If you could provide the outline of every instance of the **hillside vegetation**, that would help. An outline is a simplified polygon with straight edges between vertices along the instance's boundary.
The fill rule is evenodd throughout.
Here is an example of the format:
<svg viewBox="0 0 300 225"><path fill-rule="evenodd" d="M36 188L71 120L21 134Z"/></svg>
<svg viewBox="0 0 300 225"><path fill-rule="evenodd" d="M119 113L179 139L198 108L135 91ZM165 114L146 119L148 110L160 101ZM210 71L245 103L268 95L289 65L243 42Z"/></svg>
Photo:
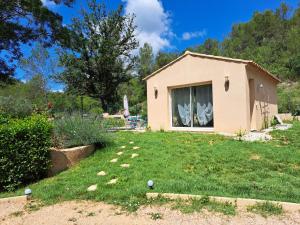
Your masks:
<svg viewBox="0 0 300 225"><path fill-rule="evenodd" d="M296 80L300 78L300 8L292 10L286 5L282 3L281 7L274 11L268 10L262 13L258 12L255 13L250 21L246 23L241 23L233 25L232 29L228 37L222 42L212 39L207 39L203 44L190 49L197 52L209 54L220 55L237 58L248 59L255 61L283 80Z"/></svg>

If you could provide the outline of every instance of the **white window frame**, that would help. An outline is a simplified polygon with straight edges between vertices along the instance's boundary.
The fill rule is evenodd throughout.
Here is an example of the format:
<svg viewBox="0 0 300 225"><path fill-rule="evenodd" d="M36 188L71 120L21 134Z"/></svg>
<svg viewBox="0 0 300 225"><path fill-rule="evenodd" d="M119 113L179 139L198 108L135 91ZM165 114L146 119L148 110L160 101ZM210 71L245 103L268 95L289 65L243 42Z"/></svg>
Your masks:
<svg viewBox="0 0 300 225"><path fill-rule="evenodd" d="M169 106L170 124L170 130L175 131L194 131L209 132L213 132L214 130L214 126L212 127L193 127L193 118L191 118L191 127L174 127L173 124L173 120L172 95L172 90L180 88L189 88L190 92L190 105L191 117L193 117L192 95L192 87L196 87L204 85L212 85L212 82L207 82L203 83L190 85L171 87L167 88L169 89ZM212 96L213 98L213 94L212 92ZM212 91L213 93L213 88ZM214 114L213 115L214 117Z"/></svg>

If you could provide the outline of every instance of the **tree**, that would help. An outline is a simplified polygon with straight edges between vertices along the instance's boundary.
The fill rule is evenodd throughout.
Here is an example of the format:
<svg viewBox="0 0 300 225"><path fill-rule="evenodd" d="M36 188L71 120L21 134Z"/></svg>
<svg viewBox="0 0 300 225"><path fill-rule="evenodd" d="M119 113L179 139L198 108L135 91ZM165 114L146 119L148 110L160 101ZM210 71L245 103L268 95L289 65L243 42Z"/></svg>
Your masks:
<svg viewBox="0 0 300 225"><path fill-rule="evenodd" d="M154 65L155 70L160 68L166 65L177 58L180 55L177 53L173 53L159 52L156 57L155 60L155 67Z"/></svg>
<svg viewBox="0 0 300 225"><path fill-rule="evenodd" d="M142 80L145 76L150 75L150 74L153 70L154 62L153 50L151 46L147 43L145 43L139 50L138 62L137 63L137 72L140 79Z"/></svg>
<svg viewBox="0 0 300 225"><path fill-rule="evenodd" d="M130 107L131 106L133 106L144 101L145 101L146 98L144 86L141 84L141 80L139 78L135 77L134 77L129 80L129 81L125 83L120 85L120 87L118 91L120 96L122 96L127 95Z"/></svg>
<svg viewBox="0 0 300 225"><path fill-rule="evenodd" d="M58 59L52 55L51 57L48 51L41 43L37 43L31 50L31 55L25 58L25 57L20 59L19 64L20 68L25 72L25 76L26 80L29 80L36 76L40 76L40 80L42 78L46 88L49 89L49 80L52 78L62 70L62 66L61 68L58 63Z"/></svg>
<svg viewBox="0 0 300 225"><path fill-rule="evenodd" d="M190 48L190 50L206 54L219 55L236 58L249 59L255 61L273 73L277 75L282 79L296 80L300 78L300 37L300 8L298 8L292 13L287 5L282 3L280 7L274 11L270 10L266 10L265 12L255 12L250 21L233 25L231 32L222 42L209 38L202 44L194 48Z"/></svg>
<svg viewBox="0 0 300 225"><path fill-rule="evenodd" d="M88 2L89 11L82 10L82 16L73 20L73 22L70 28L73 34L71 37L71 51L67 50L63 51L60 55L60 59L66 70L57 78L66 83L68 90L74 90L81 94L87 94L88 96L96 98L100 100L103 108L106 112L110 108L111 111L114 103L118 98L118 94L117 90L120 84L128 81L136 59L132 54L132 50L136 49L138 45L134 35L135 29L133 16L123 15L123 7L121 4L117 10L108 12L103 2L99 4L94 0Z"/></svg>
<svg viewBox="0 0 300 225"><path fill-rule="evenodd" d="M144 78L152 73L154 68L154 59L153 50L151 46L147 43L146 43L139 49L139 53L137 63L137 68L138 78L138 83L135 82L135 78L131 78L131 82L128 83L129 88L133 90L141 89L141 92L137 91L138 94L134 97L132 95L132 98L136 98L138 100L136 104L142 102L146 100L146 82L142 80ZM140 87L141 88L137 88L137 83Z"/></svg>
<svg viewBox="0 0 300 225"><path fill-rule="evenodd" d="M289 45L293 46L295 44L288 40L295 39L295 32L293 36L289 33L293 30L294 26L289 16L289 7L284 3L275 11L268 10L262 13L256 12L249 22L234 25L229 37L224 40L222 44L222 53L226 56L254 60L266 68L273 73L278 75L282 78L292 77L291 71L292 71L295 64L294 60L289 59L294 58L295 52L291 54L287 51Z"/></svg>
<svg viewBox="0 0 300 225"><path fill-rule="evenodd" d="M44 45L51 46L56 40L60 40L62 43L67 44L67 39L68 31L62 24L62 17L56 13L53 12L43 5L41 0L11 0L7 1L1 0L0 3L0 77L0 83L4 84L12 81L16 62L22 56L21 45L24 44L30 44L34 41L42 41ZM51 0L57 4L61 3L70 6L74 0Z"/></svg>
<svg viewBox="0 0 300 225"><path fill-rule="evenodd" d="M217 40L209 38L203 44L196 47L197 48L192 48L192 52L193 51L204 54L215 55L219 55L221 54L220 50L219 43Z"/></svg>
<svg viewBox="0 0 300 225"><path fill-rule="evenodd" d="M8 85L0 90L0 113L1 111L14 117L22 117L31 115L35 111L44 111L47 106L46 92L44 80L40 75L36 75L29 80L25 83L18 83L14 85Z"/></svg>

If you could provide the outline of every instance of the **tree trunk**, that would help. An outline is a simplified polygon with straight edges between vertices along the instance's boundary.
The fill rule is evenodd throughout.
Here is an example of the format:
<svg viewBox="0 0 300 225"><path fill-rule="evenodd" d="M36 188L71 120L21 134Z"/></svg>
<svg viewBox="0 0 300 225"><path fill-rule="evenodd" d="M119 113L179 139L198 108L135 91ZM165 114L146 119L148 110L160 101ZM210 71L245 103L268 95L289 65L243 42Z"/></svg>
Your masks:
<svg viewBox="0 0 300 225"><path fill-rule="evenodd" d="M101 106L105 113L109 112L108 111L108 105L106 101L103 97L100 97Z"/></svg>
<svg viewBox="0 0 300 225"><path fill-rule="evenodd" d="M81 94L80 98L81 108L81 116L83 119L83 97Z"/></svg>

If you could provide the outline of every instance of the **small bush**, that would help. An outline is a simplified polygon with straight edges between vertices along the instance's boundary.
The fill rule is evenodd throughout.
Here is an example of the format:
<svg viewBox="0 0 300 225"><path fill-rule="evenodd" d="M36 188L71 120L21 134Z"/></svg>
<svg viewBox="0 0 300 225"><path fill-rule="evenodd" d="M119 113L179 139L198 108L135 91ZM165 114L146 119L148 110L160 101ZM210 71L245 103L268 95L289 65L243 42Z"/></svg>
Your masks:
<svg viewBox="0 0 300 225"><path fill-rule="evenodd" d="M125 120L117 118L106 118L104 119L103 119L101 123L103 128L107 128L110 129L108 128L124 127L125 125Z"/></svg>
<svg viewBox="0 0 300 225"><path fill-rule="evenodd" d="M267 201L266 202L258 203L254 204L256 205L250 206L246 210L254 213L257 213L265 217L273 215L280 215L283 213L283 209L281 205L272 203Z"/></svg>
<svg viewBox="0 0 300 225"><path fill-rule="evenodd" d="M96 115L102 115L103 113L103 109L100 107L94 107L90 109L89 112L90 113Z"/></svg>
<svg viewBox="0 0 300 225"><path fill-rule="evenodd" d="M54 121L54 133L52 139L54 147L63 148L79 146L93 144L100 146L104 146L108 143L110 139L110 135L106 131L105 129L101 127L101 120L93 118L83 118L79 116L71 116L66 118L62 118Z"/></svg>
<svg viewBox="0 0 300 225"><path fill-rule="evenodd" d="M275 118L274 117L271 121L271 126L277 126L275 125L279 124L278 120Z"/></svg>
<svg viewBox="0 0 300 225"><path fill-rule="evenodd" d="M150 213L151 219L154 220L162 219L163 217L161 213L152 213L154 212Z"/></svg>
<svg viewBox="0 0 300 225"><path fill-rule="evenodd" d="M0 163L0 190L12 190L22 184L26 184L41 179L47 175L49 163L50 161L49 148L51 144L51 132L52 126L44 116L33 116L28 118L15 120L10 120L6 123L0 124L0 156L1 154Z"/></svg>
<svg viewBox="0 0 300 225"><path fill-rule="evenodd" d="M236 211L235 210L236 206L228 202L223 203L212 200L207 196L204 196L199 199L193 199L185 201L186 200L177 200L175 201L175 205L173 205L172 209L176 209L181 211L183 213L188 213L201 212L201 210L205 208L206 209L210 211L219 212L224 214L225 215L235 215Z"/></svg>

